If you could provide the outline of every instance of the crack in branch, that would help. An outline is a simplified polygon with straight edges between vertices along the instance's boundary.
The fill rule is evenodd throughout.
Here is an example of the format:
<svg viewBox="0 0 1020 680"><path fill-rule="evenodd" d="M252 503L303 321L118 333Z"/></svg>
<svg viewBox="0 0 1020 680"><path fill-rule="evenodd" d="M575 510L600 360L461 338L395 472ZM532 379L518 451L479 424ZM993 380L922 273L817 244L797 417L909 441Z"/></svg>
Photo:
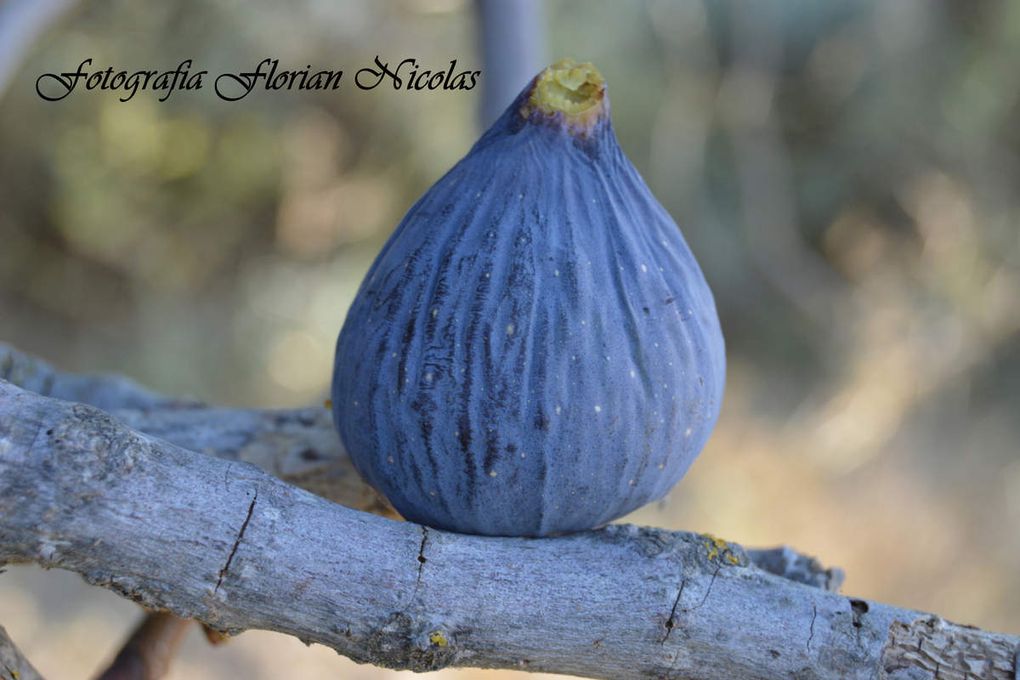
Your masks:
<svg viewBox="0 0 1020 680"><path fill-rule="evenodd" d="M813 603L812 606L813 613L812 614L812 618L810 623L809 636L806 645L806 649L810 651L811 645L814 635L814 627L817 616L817 605Z"/></svg>
<svg viewBox="0 0 1020 680"><path fill-rule="evenodd" d="M218 579L214 590L214 594L218 592L226 576L237 551L253 515L253 512L257 501L258 491L256 488L253 497L248 509L247 514L241 526L230 552L224 565L219 572Z"/></svg>
<svg viewBox="0 0 1020 680"><path fill-rule="evenodd" d="M419 548L417 559L419 563L415 588L415 592L417 592L419 586L420 586L423 574L423 570L427 559L424 555L425 550L428 539L428 528L422 524L421 528L422 532L422 537Z"/></svg>
<svg viewBox="0 0 1020 680"><path fill-rule="evenodd" d="M863 648L865 645L862 639L862 628L864 625L864 616L869 612L869 606L866 600L852 599L848 598L851 611L851 620L857 646ZM920 642L919 644L919 652L920 650Z"/></svg>
<svg viewBox="0 0 1020 680"><path fill-rule="evenodd" d="M715 581L721 569L721 566L717 567L711 577L710 582L702 599L698 605L693 609L699 609L706 603L708 598L710 594Z"/></svg>
<svg viewBox="0 0 1020 680"><path fill-rule="evenodd" d="M34 451L39 439L40 435L45 428L48 428L48 424L45 418L41 418L38 423L36 430L26 452L30 454ZM54 428L49 428L47 431L47 435L51 434Z"/></svg>
<svg viewBox="0 0 1020 680"><path fill-rule="evenodd" d="M666 633L660 641L660 644L665 644L676 624L675 616L686 584L686 578L682 578L679 587L678 593L674 601L668 618L665 623Z"/></svg>

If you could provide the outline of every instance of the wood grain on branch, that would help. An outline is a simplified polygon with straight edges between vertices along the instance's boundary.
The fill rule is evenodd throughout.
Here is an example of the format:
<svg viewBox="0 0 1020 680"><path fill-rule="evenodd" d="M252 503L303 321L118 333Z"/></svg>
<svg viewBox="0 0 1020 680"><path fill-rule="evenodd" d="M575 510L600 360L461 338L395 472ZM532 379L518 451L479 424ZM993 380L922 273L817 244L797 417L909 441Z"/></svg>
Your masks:
<svg viewBox="0 0 1020 680"><path fill-rule="evenodd" d="M487 538L450 534L351 510L287 484L246 462L198 454L132 428L94 407L51 399L0 381L0 562L30 562L77 571L90 583L104 586L142 603L232 633L249 628L276 630L327 645L357 661L422 671L451 666L513 668L609 678L768 678L981 677L1014 679L1018 638L951 624L933 616L851 598L789 580L754 567L741 547L702 535L623 526L550 539Z"/></svg>

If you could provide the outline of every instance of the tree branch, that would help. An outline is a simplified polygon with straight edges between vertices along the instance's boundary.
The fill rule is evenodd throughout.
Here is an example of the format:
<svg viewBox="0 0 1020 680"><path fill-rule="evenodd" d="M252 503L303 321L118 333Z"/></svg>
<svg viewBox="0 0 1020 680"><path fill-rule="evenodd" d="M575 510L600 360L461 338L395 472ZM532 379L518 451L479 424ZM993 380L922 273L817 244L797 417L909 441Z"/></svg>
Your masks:
<svg viewBox="0 0 1020 680"><path fill-rule="evenodd" d="M836 592L840 589L845 577L843 570L836 567L826 568L814 557L804 555L787 546L768 549L750 549L746 551L751 561L760 569L796 582Z"/></svg>
<svg viewBox="0 0 1020 680"><path fill-rule="evenodd" d="M0 680L42 680L42 677L16 647L4 628L0 625Z"/></svg>
<svg viewBox="0 0 1020 680"><path fill-rule="evenodd" d="M98 676L97 680L157 680L166 676L169 671L172 660L182 643L190 621L182 619L165 612L150 612L144 616L122 647L109 667Z"/></svg>
<svg viewBox="0 0 1020 680"><path fill-rule="evenodd" d="M283 480L346 506L394 518L399 516L358 474L337 436L327 409L253 410L208 407L195 400L166 397L151 391L124 377L109 375L80 375L60 371L42 360L0 342L0 378L39 394L80 402L106 410L133 429L165 440L186 449L227 459L251 463ZM746 551L749 559L763 570L805 584L837 591L845 578L841 569L824 567L815 559L784 547Z"/></svg>
<svg viewBox="0 0 1020 680"><path fill-rule="evenodd" d="M251 463L290 483L346 506L396 518L391 506L360 478L336 434L327 408L268 410L209 407L196 400L163 396L119 375L80 375L61 371L42 360L0 342L0 379L41 395L88 404L109 412L130 427L190 450L236 461Z"/></svg>
<svg viewBox="0 0 1020 680"><path fill-rule="evenodd" d="M936 617L846 597L793 582L753 567L742 548L707 536L623 526L551 539L497 539L450 534L354 511L290 486L245 462L200 455L131 429L96 408L43 397L0 381L0 561L28 561L71 570L139 602L231 633L250 628L275 630L329 646L357 661L422 671L449 666L512 668L611 678L930 677L931 670L1013 680L1018 638L950 624Z"/></svg>
<svg viewBox="0 0 1020 680"><path fill-rule="evenodd" d="M113 375L82 375L60 371L41 359L19 351L7 344L0 342L0 379L41 395L69 401L85 403L104 410L130 409L145 410L168 407L178 409L201 406L201 402L191 399L173 398L160 395L125 377Z"/></svg>

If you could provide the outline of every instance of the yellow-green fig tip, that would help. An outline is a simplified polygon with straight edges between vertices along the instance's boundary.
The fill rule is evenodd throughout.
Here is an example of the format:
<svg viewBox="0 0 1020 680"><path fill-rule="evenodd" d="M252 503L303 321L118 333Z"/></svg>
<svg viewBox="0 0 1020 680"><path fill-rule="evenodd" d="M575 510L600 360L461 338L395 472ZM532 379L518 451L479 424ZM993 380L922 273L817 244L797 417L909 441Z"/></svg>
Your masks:
<svg viewBox="0 0 1020 680"><path fill-rule="evenodd" d="M588 62L576 62L571 59L561 59L543 70L533 81L531 92L524 104L521 112L526 118L535 112L551 116L562 117L568 128L577 131L589 130L605 111L606 91L604 78L595 66Z"/></svg>

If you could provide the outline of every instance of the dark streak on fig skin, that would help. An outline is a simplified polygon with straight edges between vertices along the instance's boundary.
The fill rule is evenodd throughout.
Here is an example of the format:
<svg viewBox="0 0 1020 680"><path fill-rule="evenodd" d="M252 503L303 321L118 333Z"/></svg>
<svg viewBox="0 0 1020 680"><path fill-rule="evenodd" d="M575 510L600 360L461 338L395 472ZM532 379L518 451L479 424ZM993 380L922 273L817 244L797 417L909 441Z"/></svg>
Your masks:
<svg viewBox="0 0 1020 680"><path fill-rule="evenodd" d="M489 535L539 536L598 527L664 494L682 477L705 443L720 411L725 371L724 345L711 293L680 232L617 145L604 97L601 111L581 133L563 117L531 110L524 118L530 85L464 157L411 208L367 274L338 339L332 398L336 425L356 467L408 519L441 529Z"/></svg>

